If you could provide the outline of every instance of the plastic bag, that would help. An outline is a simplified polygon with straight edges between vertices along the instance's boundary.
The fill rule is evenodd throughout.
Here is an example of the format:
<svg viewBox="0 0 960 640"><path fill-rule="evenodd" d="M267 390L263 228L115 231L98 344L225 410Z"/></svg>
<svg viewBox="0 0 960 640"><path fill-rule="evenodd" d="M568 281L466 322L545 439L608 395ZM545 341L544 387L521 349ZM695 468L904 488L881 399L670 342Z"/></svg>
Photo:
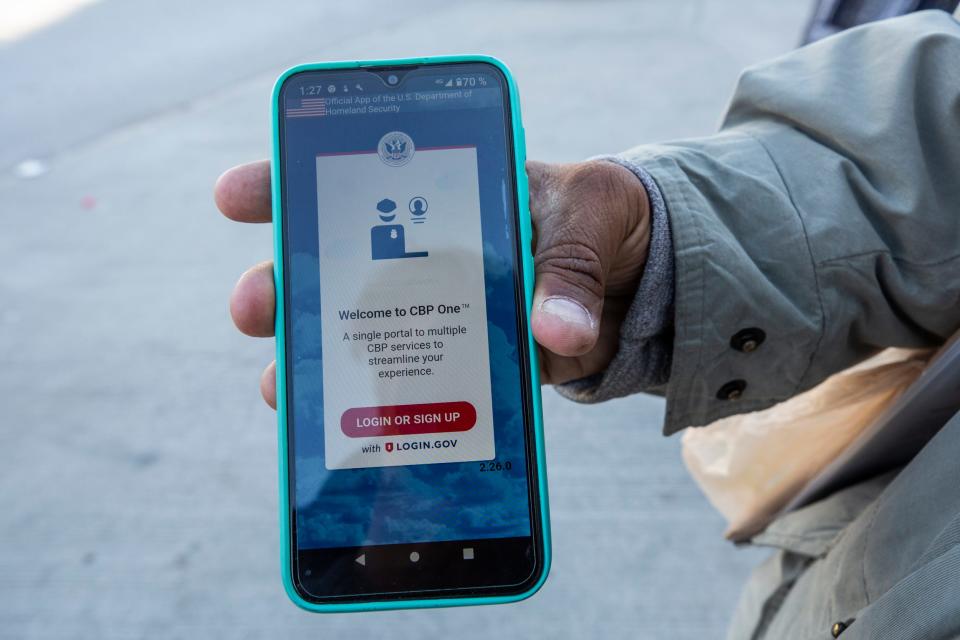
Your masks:
<svg viewBox="0 0 960 640"><path fill-rule="evenodd" d="M724 418L704 427L687 429L682 438L682 454L686 466L712 504L728 521L725 537L741 541L762 530L807 483L840 453L918 377L932 355L932 350L888 349L856 366L834 375L812 389L766 410Z"/></svg>

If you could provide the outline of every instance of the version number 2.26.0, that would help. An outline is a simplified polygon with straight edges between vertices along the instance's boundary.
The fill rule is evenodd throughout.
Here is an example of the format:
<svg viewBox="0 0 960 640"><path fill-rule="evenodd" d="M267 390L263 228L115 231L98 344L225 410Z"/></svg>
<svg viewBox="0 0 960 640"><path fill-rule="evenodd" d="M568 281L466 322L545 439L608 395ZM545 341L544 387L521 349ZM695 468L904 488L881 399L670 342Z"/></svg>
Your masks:
<svg viewBox="0 0 960 640"><path fill-rule="evenodd" d="M480 472L487 472L510 471L512 468L512 462L508 460L506 461L499 461L481 462L479 468Z"/></svg>

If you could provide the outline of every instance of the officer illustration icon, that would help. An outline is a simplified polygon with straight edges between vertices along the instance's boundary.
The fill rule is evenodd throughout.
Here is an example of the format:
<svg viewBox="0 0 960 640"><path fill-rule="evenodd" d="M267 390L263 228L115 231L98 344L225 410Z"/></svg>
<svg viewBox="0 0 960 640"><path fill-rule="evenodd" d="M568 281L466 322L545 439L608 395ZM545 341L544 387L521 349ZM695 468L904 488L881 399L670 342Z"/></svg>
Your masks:
<svg viewBox="0 0 960 640"><path fill-rule="evenodd" d="M384 224L371 227L371 255L373 260L424 257L428 255L428 251L406 252L404 228L402 224ZM394 221L396 217L395 211L397 206L393 200L384 199L377 203L377 208L380 213L379 217L382 222L389 223ZM425 212L426 201L423 202Z"/></svg>

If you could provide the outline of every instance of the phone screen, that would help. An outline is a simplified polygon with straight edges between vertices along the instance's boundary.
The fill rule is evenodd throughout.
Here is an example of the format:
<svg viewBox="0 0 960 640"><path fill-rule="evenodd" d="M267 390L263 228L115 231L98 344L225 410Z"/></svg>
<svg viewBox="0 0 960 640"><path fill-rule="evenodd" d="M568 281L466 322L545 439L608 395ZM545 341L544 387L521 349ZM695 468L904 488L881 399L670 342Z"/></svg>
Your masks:
<svg viewBox="0 0 960 640"><path fill-rule="evenodd" d="M287 79L279 95L287 353L287 393L293 574L303 597L317 602L523 591L535 577L543 555L538 547L539 509L533 450L528 359L518 247L518 224L508 85L499 68L483 63L300 72Z"/></svg>

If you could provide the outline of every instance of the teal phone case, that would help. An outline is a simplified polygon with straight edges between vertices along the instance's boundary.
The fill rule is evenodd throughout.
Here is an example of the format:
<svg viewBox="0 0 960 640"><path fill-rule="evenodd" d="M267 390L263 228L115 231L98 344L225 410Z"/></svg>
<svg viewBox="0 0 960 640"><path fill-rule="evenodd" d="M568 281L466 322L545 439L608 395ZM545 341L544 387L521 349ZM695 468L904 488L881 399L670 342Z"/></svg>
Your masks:
<svg viewBox="0 0 960 640"><path fill-rule="evenodd" d="M276 290L276 360L280 504L281 558L282 579L287 595L298 607L315 612L339 612L460 606L507 603L525 599L537 591L546 580L551 565L551 545L544 442L538 360L530 323L534 281L533 259L530 251L532 236L527 177L525 170L526 150L517 87L511 73L504 63L493 57L481 55L454 55L416 58L318 63L298 65L284 72L277 80L272 95L272 200L274 243L274 274ZM543 569L540 578L529 590L518 594L483 597L454 597L338 604L317 604L306 601L297 592L293 584L290 538L287 427L285 326L282 225L282 205L280 187L280 150L279 129L281 88L288 77L303 71L389 66L464 63L487 63L498 68L507 77L513 138L522 260L529 363L532 379L531 390L535 437L534 437L543 542Z"/></svg>

